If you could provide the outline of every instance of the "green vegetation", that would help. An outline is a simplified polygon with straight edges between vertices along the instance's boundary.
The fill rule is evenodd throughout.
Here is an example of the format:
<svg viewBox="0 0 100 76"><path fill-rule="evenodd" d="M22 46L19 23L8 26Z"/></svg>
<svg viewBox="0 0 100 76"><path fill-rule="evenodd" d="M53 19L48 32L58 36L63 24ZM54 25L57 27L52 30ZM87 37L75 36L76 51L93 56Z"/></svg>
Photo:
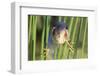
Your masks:
<svg viewBox="0 0 100 76"><path fill-rule="evenodd" d="M54 52L54 59L74 59L87 58L88 56L88 18L86 17L82 17L66 16L64 17L59 16L58 19L58 21L61 21L63 17L64 19L64 22L69 25L68 26L69 37L70 43L74 49L72 53L66 43L62 44L64 45L59 45L59 48L56 48ZM28 15L28 60L46 60L46 53L47 51L44 52L44 49L49 49L48 46L48 41L49 33L51 30L51 17L53 16L38 16Z"/></svg>

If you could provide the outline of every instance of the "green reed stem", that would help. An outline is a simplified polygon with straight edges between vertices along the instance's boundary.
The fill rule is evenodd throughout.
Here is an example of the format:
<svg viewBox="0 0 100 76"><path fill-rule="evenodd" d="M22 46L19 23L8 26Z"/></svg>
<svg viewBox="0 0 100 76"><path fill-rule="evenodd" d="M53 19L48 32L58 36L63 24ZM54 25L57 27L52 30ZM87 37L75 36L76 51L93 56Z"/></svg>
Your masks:
<svg viewBox="0 0 100 76"><path fill-rule="evenodd" d="M46 30L45 28L46 32L46 48L48 48L47 44L48 46L48 40L49 34L50 24L49 17L46 17L46 26L45 24Z"/></svg>
<svg viewBox="0 0 100 76"><path fill-rule="evenodd" d="M36 46L36 32L37 20L37 16L33 16L33 31L32 29L33 33L33 38L32 36L33 40L33 60L35 60L35 56Z"/></svg>
<svg viewBox="0 0 100 76"><path fill-rule="evenodd" d="M66 42L63 46L63 51L62 58L66 58L67 57L68 47L67 49L67 45Z"/></svg>
<svg viewBox="0 0 100 76"><path fill-rule="evenodd" d="M74 19L74 17L72 17L70 21L69 30L68 28L69 34L69 38L71 35L71 31L73 27L72 27Z"/></svg>
<svg viewBox="0 0 100 76"><path fill-rule="evenodd" d="M45 32L45 27L46 29L45 24L45 17L43 17L43 27L41 40L41 60L44 60L44 44Z"/></svg>
<svg viewBox="0 0 100 76"><path fill-rule="evenodd" d="M72 42L73 48L77 48L74 46L76 46L76 42L75 41L76 37L77 27L79 19L80 18L76 17L75 25L72 38ZM74 55L76 54L76 50L74 50L74 54L75 53ZM74 57L76 56L74 56L72 56Z"/></svg>
<svg viewBox="0 0 100 76"><path fill-rule="evenodd" d="M85 42L86 39L86 35L87 33L86 30L87 32L88 21L86 17L85 27L83 40L82 49L82 58L84 53L85 49L84 51L85 45L86 40Z"/></svg>
<svg viewBox="0 0 100 76"><path fill-rule="evenodd" d="M73 31L72 27L73 28L74 21L74 17L71 17L68 30L69 34L69 38L71 39L71 32ZM67 59L68 58L69 59L70 54L70 50L67 48L68 49L64 49L68 51Z"/></svg>
<svg viewBox="0 0 100 76"><path fill-rule="evenodd" d="M30 42L31 33L32 25L32 16L29 16L30 20L29 21L29 28L28 39L28 45Z"/></svg>
<svg viewBox="0 0 100 76"><path fill-rule="evenodd" d="M59 45L58 54L58 59L61 59L62 49L63 49L62 45Z"/></svg>
<svg viewBox="0 0 100 76"><path fill-rule="evenodd" d="M62 16L59 16L59 20L60 22L62 18L60 17Z"/></svg>

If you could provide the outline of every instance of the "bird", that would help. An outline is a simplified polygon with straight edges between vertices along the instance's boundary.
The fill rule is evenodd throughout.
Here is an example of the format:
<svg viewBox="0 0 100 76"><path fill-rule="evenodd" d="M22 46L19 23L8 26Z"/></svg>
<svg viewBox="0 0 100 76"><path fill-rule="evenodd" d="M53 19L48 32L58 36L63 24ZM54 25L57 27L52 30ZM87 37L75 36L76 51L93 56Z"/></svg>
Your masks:
<svg viewBox="0 0 100 76"><path fill-rule="evenodd" d="M66 42L68 46L72 49L73 49L71 45L70 46L70 42L68 30L68 25L66 23L62 22L58 22L54 24L56 25L53 27L52 33L53 37L52 35L54 41L58 44L64 44Z"/></svg>
<svg viewBox="0 0 100 76"><path fill-rule="evenodd" d="M67 25L63 22L56 22L55 25L52 30L52 37L54 41L58 44L64 44L67 38L67 41L69 39L68 34L68 29Z"/></svg>
<svg viewBox="0 0 100 76"><path fill-rule="evenodd" d="M74 51L72 51L73 49L73 48L70 43L69 40L68 26L68 24L67 24L63 21L57 21L57 17L53 17L53 20L51 25L52 25L51 31L50 31L48 39L48 48L44 49L47 53L46 54L46 59L54 59L54 52L57 47L59 47L59 45L64 45L62 44L67 43L68 46L72 52Z"/></svg>

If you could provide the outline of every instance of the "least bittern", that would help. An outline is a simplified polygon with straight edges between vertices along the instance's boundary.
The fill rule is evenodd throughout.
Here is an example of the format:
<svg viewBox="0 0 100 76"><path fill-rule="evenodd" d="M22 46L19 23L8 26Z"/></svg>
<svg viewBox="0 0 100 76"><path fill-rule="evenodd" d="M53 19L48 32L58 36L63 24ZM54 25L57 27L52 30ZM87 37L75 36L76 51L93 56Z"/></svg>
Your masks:
<svg viewBox="0 0 100 76"><path fill-rule="evenodd" d="M48 46L50 46L46 49L43 50L47 53L45 53L46 57L48 56L51 46L54 47L54 46L57 47L53 44L61 45L65 43L66 43L69 48L71 52L73 52L73 48L69 40L68 28L67 24L66 24L63 22L56 22L53 26L52 30L49 36L48 42ZM53 51L52 54L54 53Z"/></svg>

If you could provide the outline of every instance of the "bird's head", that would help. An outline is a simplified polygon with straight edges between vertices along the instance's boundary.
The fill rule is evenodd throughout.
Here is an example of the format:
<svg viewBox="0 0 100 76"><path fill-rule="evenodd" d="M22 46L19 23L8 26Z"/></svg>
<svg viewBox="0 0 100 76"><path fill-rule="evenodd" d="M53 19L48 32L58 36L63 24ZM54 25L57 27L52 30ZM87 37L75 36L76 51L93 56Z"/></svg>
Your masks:
<svg viewBox="0 0 100 76"><path fill-rule="evenodd" d="M65 43L66 40L68 35L68 28L67 24L66 24L63 22L59 22L55 23L53 28L52 31L53 38L57 44L61 44Z"/></svg>

